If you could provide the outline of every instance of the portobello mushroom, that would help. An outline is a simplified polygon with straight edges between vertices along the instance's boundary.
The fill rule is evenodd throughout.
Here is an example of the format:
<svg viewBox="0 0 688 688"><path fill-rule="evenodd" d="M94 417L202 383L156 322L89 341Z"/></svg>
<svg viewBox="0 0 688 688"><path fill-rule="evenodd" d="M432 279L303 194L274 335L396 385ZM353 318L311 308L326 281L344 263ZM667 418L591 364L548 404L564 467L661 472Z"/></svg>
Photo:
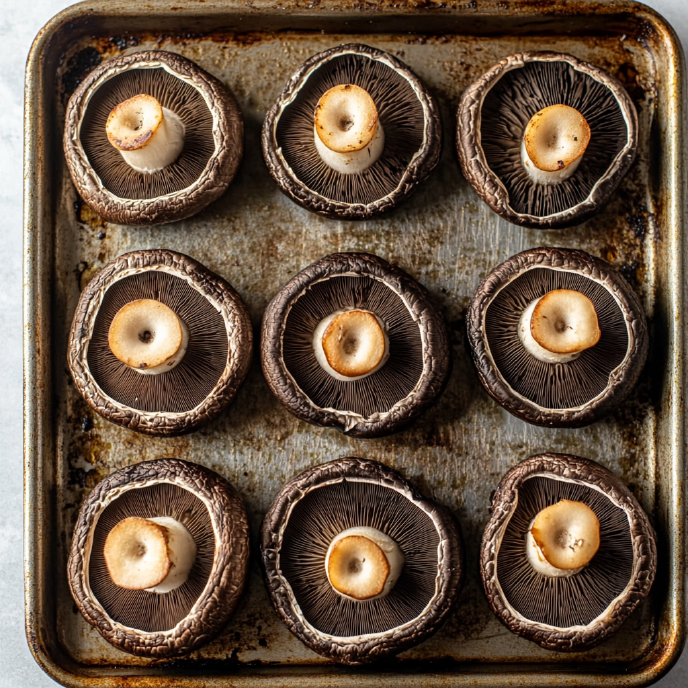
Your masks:
<svg viewBox="0 0 688 688"><path fill-rule="evenodd" d="M88 75L70 98L67 109L63 144L66 160L73 182L84 201L105 221L133 225L168 223L191 216L222 195L236 174L243 153L243 122L237 103L227 87L193 62L179 55L163 51L145 51L124 56L105 62Z"/></svg>
<svg viewBox="0 0 688 688"><path fill-rule="evenodd" d="M422 497L394 471L377 462L356 458L343 458L308 469L288 483L277 496L262 523L261 550L266 586L276 611L292 633L311 649L342 664L365 664L398 653L425 640L439 628L459 592L463 576L462 549L458 527L450 512Z"/></svg>
<svg viewBox="0 0 688 688"><path fill-rule="evenodd" d="M217 416L232 400L249 369L252 352L252 329L248 313L240 297L229 283L186 255L167 250L153 249L124 254L104 267L82 292L74 317L70 335L68 361L76 388L94 410L111 422L145 434L167 436L188 433Z"/></svg>
<svg viewBox="0 0 688 688"><path fill-rule="evenodd" d="M481 549L481 575L488 601L499 620L513 632L551 650L577 651L590 649L610 637L648 594L655 576L657 563L656 536L644 511L627 487L610 471L591 460L569 455L547 453L534 456L518 464L504 476L492 500L492 516L484 531Z"/></svg>
<svg viewBox="0 0 688 688"><path fill-rule="evenodd" d="M139 463L116 471L96 486L83 504L75 527L68 564L68 577L72 595L81 614L104 638L118 649L139 656L163 658L189 653L212 640L222 629L233 612L242 593L248 569L249 535L247 515L236 490L218 474L202 466L178 459L165 458Z"/></svg>
<svg viewBox="0 0 688 688"><path fill-rule="evenodd" d="M437 104L425 85L404 63L386 52L358 44L348 44L335 47L313 56L298 69L266 116L262 136L263 153L268 169L282 191L295 202L311 211L327 217L343 219L366 219L395 207L429 176L439 160L442 144L442 127Z"/></svg>
<svg viewBox="0 0 688 688"><path fill-rule="evenodd" d="M647 326L641 304L628 283L605 262L579 250L543 247L529 250L512 257L494 269L480 285L470 304L467 319L468 337L476 369L481 382L490 396L512 414L532 424L555 427L580 427L599 420L617 407L635 384L645 362L648 349Z"/></svg>
<svg viewBox="0 0 688 688"><path fill-rule="evenodd" d="M337 428L354 437L379 437L398 431L431 404L442 391L450 370L450 357L447 333L441 314L435 309L426 290L406 273L374 255L363 253L336 253L323 258L303 270L288 282L269 304L263 317L261 351L263 370L270 389L292 414L312 424Z"/></svg>
<svg viewBox="0 0 688 688"><path fill-rule="evenodd" d="M636 157L638 138L638 121L634 105L621 83L601 68L566 54L551 52L525 52L505 58L469 86L462 96L458 110L457 147L464 175L484 201L497 213L512 223L533 228L561 228L580 223L598 211L614 192Z"/></svg>

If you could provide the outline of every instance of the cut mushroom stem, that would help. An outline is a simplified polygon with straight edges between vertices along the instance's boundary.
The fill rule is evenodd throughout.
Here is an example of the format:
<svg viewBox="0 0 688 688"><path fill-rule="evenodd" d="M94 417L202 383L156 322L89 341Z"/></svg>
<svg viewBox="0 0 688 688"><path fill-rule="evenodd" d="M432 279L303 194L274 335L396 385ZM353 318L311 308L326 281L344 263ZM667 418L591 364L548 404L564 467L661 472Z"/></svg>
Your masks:
<svg viewBox="0 0 688 688"><path fill-rule="evenodd" d="M518 328L519 336L526 350L537 359L549 363L565 363L575 360L585 350L597 344L601 335L596 310L590 299L580 292L574 290L560 289L549 292L541 298L533 300L524 311L520 319Z"/></svg>
<svg viewBox="0 0 688 688"><path fill-rule="evenodd" d="M397 543L387 535L371 527L354 527L339 533L331 542L326 555L325 564L328 579L334 590L344 596L357 601L368 600L384 597L391 591L400 576L404 561L404 557Z"/></svg>
<svg viewBox="0 0 688 688"><path fill-rule="evenodd" d="M362 172L379 158L384 148L384 133L374 101L367 91L353 84L337 85L328 90L320 99L315 109L314 122L314 139L316 148L322 160L334 170L343 174L354 174Z"/></svg>
<svg viewBox="0 0 688 688"><path fill-rule="evenodd" d="M192 536L183 524L170 517L141 518L131 517L121 521L111 530L106 539L103 552L109 575L116 586L132 590L143 590L161 594L169 592L181 586L187 579L196 557L196 545Z"/></svg>
<svg viewBox="0 0 688 688"><path fill-rule="evenodd" d="M338 310L322 320L314 330L313 345L316 359L323 369L332 376L341 381L352 381L366 377L381 369L389 358L389 341L383 321L370 311L359 309Z"/></svg>
<svg viewBox="0 0 688 688"><path fill-rule="evenodd" d="M547 185L557 184L568 178L575 172L590 141L590 128L586 120L580 112L569 106L560 104L544 108L534 115L526 126L521 146L521 158L523 166L531 179L537 183Z"/></svg>
<svg viewBox="0 0 688 688"><path fill-rule="evenodd" d="M122 102L111 111L106 124L106 130L109 141L120 153L126 162L135 170L142 173L152 173L160 171L174 162L180 155L184 145L185 127L180 117L170 110L161 106L160 102L150 95L140 94Z"/></svg>
<svg viewBox="0 0 688 688"><path fill-rule="evenodd" d="M189 332L185 323L167 305L152 299L140 299L128 303L117 312L110 326L108 340L111 351L120 361L142 374L155 375L170 371L180 363L187 351L189 340Z"/></svg>
<svg viewBox="0 0 688 688"><path fill-rule="evenodd" d="M526 538L526 550L529 563L540 574L551 577L568 577L580 572L593 558L600 546L600 525L597 516L585 503L565 499L540 511L531 523Z"/></svg>

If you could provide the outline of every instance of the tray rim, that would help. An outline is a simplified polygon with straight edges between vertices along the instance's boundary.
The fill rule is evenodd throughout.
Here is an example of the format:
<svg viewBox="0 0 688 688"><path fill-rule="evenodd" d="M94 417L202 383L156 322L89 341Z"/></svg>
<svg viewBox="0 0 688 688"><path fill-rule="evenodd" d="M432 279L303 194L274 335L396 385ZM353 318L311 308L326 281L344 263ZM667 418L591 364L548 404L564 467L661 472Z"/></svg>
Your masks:
<svg viewBox="0 0 688 688"><path fill-rule="evenodd" d="M130 667L117 676L109 669L98 675L98 667L83 668L69 659L63 664L44 624L47 604L42 583L47 581L49 521L45 500L51 484L45 472L52 466L52 433L50 344L49 271L40 269L52 259L52 223L44 199L50 196L47 106L51 98L42 81L51 40L70 23L89 17L160 17L172 14L198 17L217 16L233 12L255 17L274 14L277 5L274 1L212 0L196 7L169 0L160 0L143 8L137 0L121 0L116 4L101 0L85 0L58 13L38 32L28 56L25 77L24 142L23 294L24 424L24 542L25 626L28 644L36 662L53 680L70 687L122 686L151 687L249 686L259 682L267 688L290 684L315 688L326 684L340 688L365 685L366 678L379 686L419 686L416 673L343 672L340 667L300 665L272 675L259 668L229 675L172 674L156 675ZM598 671L571 672L565 665L534 664L535 672L527 672L528 663L513 666L521 669L501 672L482 670L505 663L455 663L451 666L465 673L440 670L419 674L425 686L467 685L497 687L511 685L549 686L644 686L662 677L678 658L684 645L686 611L684 549L684 424L683 387L685 380L683 356L688 334L684 332L681 304L688 289L684 284L682 233L686 192L683 159L683 140L685 77L682 47L673 29L658 12L633 0L556 0L546 6L536 0L514 0L508 8L497 0L488 0L455 8L432 9L458 15L502 15L558 18L588 15L632 15L648 25L666 54L668 66L659 98L658 118L665 144L662 179L670 191L663 207L666 253L675 257L667 266L667 302L673 326L668 333L667 381L664 396L669 402L670 436L663 446L670 458L667 467L668 495L666 532L671 542L667 566L667 605L649 653L636 663L598 664ZM354 0L324 0L316 7L299 6L299 1L281 3L282 16L332 16L339 21L366 13L379 15L409 16L427 10L429 4L396 6L382 4L363 8Z"/></svg>

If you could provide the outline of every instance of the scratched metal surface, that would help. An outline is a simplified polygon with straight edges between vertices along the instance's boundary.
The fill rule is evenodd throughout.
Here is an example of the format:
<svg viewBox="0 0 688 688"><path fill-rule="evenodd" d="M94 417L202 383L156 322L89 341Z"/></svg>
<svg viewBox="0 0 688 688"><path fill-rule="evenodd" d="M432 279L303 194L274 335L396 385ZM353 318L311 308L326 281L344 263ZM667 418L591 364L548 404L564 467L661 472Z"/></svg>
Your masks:
<svg viewBox="0 0 688 688"><path fill-rule="evenodd" d="M52 113L55 140L59 140L66 101L81 75L100 61L127 52L156 48L182 53L222 80L235 93L246 123L245 157L235 182L221 199L192 219L163 227L139 228L106 224L80 203L59 151L53 168L52 379L54 401L54 513L56 535L53 553L57 639L65 654L81 667L116 675L150 663L115 650L79 616L68 591L65 562L78 509L89 491L115 468L157 457L178 457L205 464L230 480L243 495L252 527L252 562L246 596L222 636L174 668L213 667L213 671L271 665L278 676L289 665L328 665L289 634L270 606L258 568L257 537L263 514L282 485L308 466L346 455L376 459L398 470L429 497L451 508L461 523L466 551L466 585L447 623L435 637L399 657L415 670L430 670L428 660L560 665L626 663L648 656L656 643L664 592L659 585L612 640L585 654L557 655L513 635L495 619L484 597L478 573L478 546L488 515L490 493L508 469L531 454L549 450L591 457L623 477L654 522L658 507L662 381L667 336L655 329L670 326L655 319L663 273L659 196L650 179L658 170L652 124L656 119L657 65L647 43L633 35L493 36L323 33L288 31L243 34L223 33L186 37L142 32L115 38L85 37L71 44L55 65L57 90ZM99 268L125 251L160 247L186 252L230 281L248 304L257 338L264 308L281 286L300 269L332 251L369 250L402 267L428 288L445 315L453 345L454 365L448 387L436 406L404 432L379 440L357 440L295 420L268 391L257 358L233 405L217 421L186 437L157 439L115 427L93 413L74 390L65 364L68 331L81 289ZM464 332L465 308L481 279L497 264L523 249L541 245L576 247L605 258L628 278L643 302L652 335L650 360L635 391L614 415L587 428L573 430L536 428L512 417L487 397L472 368ZM526 230L504 222L484 205L461 175L454 147L455 112L460 94L473 79L507 54L533 49L566 51L604 67L624 82L638 108L641 126L638 160L604 211L580 227L562 231ZM280 194L261 158L259 136L264 115L292 73L309 55L354 38L402 58L429 85L441 104L445 136L442 160L430 180L395 213L363 223L341 222L315 217ZM660 544L670 537L660 532Z"/></svg>

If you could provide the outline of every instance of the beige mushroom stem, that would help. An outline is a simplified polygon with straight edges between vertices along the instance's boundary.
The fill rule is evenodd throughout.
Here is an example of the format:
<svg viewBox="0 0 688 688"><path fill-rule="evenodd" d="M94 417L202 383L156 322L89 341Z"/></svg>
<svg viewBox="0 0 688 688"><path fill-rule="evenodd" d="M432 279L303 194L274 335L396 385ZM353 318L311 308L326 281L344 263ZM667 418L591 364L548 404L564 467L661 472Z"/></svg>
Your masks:
<svg viewBox="0 0 688 688"><path fill-rule="evenodd" d="M140 94L119 104L111 111L106 124L106 130L109 141L120 153L126 162L137 171L144 173L153 173L159 171L173 163L180 155L184 145L185 127L180 117L170 110L161 106L160 102L150 95Z"/></svg>
<svg viewBox="0 0 688 688"><path fill-rule="evenodd" d="M523 312L519 322L518 331L519 337L526 350L537 359L549 363L567 363L579 357L583 351L597 344L601 335L596 310L591 300L579 291L561 289L549 292L544 296L531 302Z"/></svg>
<svg viewBox="0 0 688 688"><path fill-rule="evenodd" d="M380 157L384 147L384 133L374 101L367 91L353 84L337 85L328 90L320 99L315 109L314 120L314 138L316 149L324 162L334 170L343 174L355 174L364 171Z"/></svg>
<svg viewBox="0 0 688 688"><path fill-rule="evenodd" d="M590 141L590 127L582 114L573 108L560 104L545 108L534 115L526 126L521 146L521 157L522 163L531 180L537 183L547 185L557 184L568 178L575 172Z"/></svg>
<svg viewBox="0 0 688 688"><path fill-rule="evenodd" d="M141 374L154 375L165 373L176 367L182 360L187 350L189 341L189 332L185 323L167 305L152 299L140 299L129 303L120 309L113 319L109 329L108 340L111 351L118 359Z"/></svg>
<svg viewBox="0 0 688 688"><path fill-rule="evenodd" d="M563 500L540 511L531 523L526 538L526 550L529 563L540 574L551 577L568 577L580 572L593 558L600 546L600 530L599 521L592 509L582 502Z"/></svg>
<svg viewBox="0 0 688 688"><path fill-rule="evenodd" d="M170 517L139 518L131 517L121 521L111 530L106 539L103 552L107 568L113 583L120 587L132 590L144 590L161 594L169 592L181 586L187 579L196 557L196 545L192 536L183 524Z"/></svg>
<svg viewBox="0 0 688 688"><path fill-rule="evenodd" d="M357 601L376 599L386 596L396 584L404 564L404 557L397 543L387 535L376 529L369 527L355 527L343 531L336 536L329 545L325 561L326 574L331 585L339 594Z"/></svg>
<svg viewBox="0 0 688 688"><path fill-rule="evenodd" d="M338 310L322 320L314 330L313 345L316 360L327 373L341 381L351 381L363 378L381 369L389 358L389 341L384 323L372 312L360 309Z"/></svg>

